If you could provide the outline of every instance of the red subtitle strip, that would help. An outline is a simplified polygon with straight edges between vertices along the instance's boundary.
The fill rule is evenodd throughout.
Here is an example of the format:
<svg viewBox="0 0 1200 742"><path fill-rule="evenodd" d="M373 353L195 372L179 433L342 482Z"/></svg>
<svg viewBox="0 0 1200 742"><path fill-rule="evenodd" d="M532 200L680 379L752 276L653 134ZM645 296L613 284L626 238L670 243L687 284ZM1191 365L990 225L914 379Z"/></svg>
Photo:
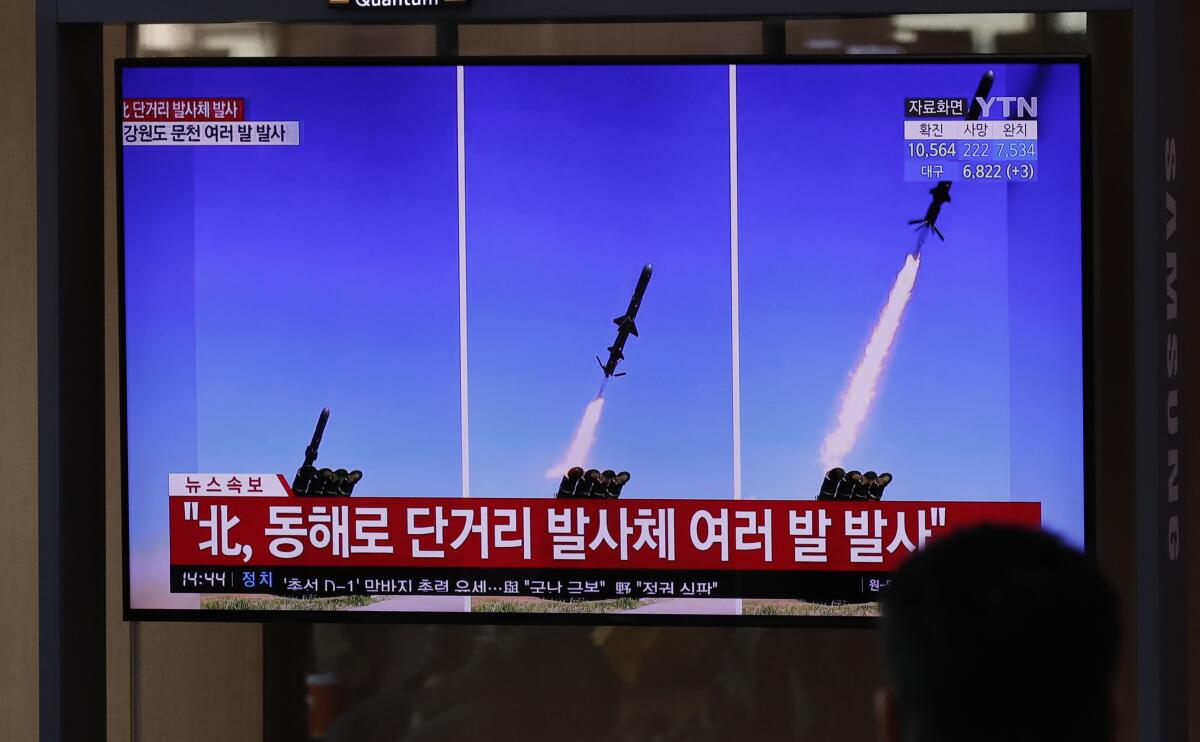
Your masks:
<svg viewBox="0 0 1200 742"><path fill-rule="evenodd" d="M918 547L953 530L985 522L1040 526L1040 503L930 502L876 502L643 500L575 502L549 499L366 498L287 498L174 496L170 498L170 537L172 565L255 566L469 567L585 569L891 571Z"/></svg>
<svg viewBox="0 0 1200 742"><path fill-rule="evenodd" d="M188 122L241 121L245 119L245 98L125 98L123 102L122 113L124 122Z"/></svg>

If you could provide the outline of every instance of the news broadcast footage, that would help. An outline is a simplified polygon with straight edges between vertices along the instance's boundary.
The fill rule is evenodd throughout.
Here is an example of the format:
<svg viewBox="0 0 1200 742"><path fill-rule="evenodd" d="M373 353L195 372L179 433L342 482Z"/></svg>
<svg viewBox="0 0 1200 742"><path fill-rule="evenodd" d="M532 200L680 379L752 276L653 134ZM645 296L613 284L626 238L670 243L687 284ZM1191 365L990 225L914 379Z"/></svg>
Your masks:
<svg viewBox="0 0 1200 742"><path fill-rule="evenodd" d="M190 612L289 611L439 615L642 616L648 622L694 617L871 616L894 568L929 540L983 521L1043 527L1084 548L1084 259L1081 65L1077 62L980 60L952 62L762 63L536 63L132 62L120 67L124 389L129 608Z"/></svg>

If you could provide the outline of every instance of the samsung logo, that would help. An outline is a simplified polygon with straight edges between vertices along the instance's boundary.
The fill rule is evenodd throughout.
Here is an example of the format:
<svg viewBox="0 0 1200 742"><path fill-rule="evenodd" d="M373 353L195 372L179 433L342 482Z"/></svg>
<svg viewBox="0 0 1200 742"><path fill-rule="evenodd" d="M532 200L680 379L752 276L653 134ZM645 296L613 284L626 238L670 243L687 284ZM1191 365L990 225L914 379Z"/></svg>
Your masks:
<svg viewBox="0 0 1200 742"><path fill-rule="evenodd" d="M1178 256L1173 240L1177 225L1177 204L1171 190L1177 176L1177 154L1176 139L1167 136L1164 143L1164 199L1166 219L1164 228L1166 349L1165 368L1167 382L1165 392L1167 446L1165 475L1167 511L1167 556L1170 561L1179 560L1181 553L1181 525L1178 514L1180 461L1179 445L1180 423L1180 354L1178 333L1176 327L1179 315L1178 278Z"/></svg>

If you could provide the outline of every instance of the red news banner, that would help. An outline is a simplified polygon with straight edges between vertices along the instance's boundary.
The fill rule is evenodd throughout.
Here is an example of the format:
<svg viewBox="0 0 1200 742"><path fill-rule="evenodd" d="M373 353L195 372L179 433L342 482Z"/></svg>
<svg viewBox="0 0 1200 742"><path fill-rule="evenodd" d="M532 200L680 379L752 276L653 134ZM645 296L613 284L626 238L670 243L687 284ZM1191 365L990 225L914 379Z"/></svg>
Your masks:
<svg viewBox="0 0 1200 742"><path fill-rule="evenodd" d="M245 99L236 97L224 97L220 98L125 98L122 103L122 119L127 122L190 122L241 121L245 120Z"/></svg>
<svg viewBox="0 0 1200 742"><path fill-rule="evenodd" d="M369 498L299 498L292 496L284 478L257 474L258 492L244 492L256 475L224 475L239 483L239 493L232 494L221 483L220 494L173 490L170 500L170 563L198 567L411 567L678 570L890 571L929 540L970 525L991 522L1035 527L1040 525L1040 503L639 500L576 501L555 499ZM219 477L207 475L182 475L216 483Z"/></svg>

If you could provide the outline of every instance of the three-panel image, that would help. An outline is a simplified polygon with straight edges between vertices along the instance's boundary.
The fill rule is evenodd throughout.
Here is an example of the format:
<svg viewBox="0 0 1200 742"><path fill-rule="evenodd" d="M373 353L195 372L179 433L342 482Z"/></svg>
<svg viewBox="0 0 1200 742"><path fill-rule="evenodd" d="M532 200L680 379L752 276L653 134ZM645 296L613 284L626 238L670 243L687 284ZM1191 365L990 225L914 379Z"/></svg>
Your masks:
<svg viewBox="0 0 1200 742"><path fill-rule="evenodd" d="M122 69L123 310L130 601L133 608L198 607L169 587L168 475L182 472L284 472L289 480L319 437L319 466L360 473L353 498L550 499L594 469L618 500L816 501L830 472L888 474L885 502L1038 502L1041 524L1080 546L1084 539L1083 321L1080 69L1076 63L710 63L150 65ZM147 101L220 101L242 106L229 123L136 117ZM1037 101L1033 118L1010 110L1005 98ZM710 602L708 612L738 613L741 601ZM325 407L329 418L316 438L313 427Z"/></svg>

